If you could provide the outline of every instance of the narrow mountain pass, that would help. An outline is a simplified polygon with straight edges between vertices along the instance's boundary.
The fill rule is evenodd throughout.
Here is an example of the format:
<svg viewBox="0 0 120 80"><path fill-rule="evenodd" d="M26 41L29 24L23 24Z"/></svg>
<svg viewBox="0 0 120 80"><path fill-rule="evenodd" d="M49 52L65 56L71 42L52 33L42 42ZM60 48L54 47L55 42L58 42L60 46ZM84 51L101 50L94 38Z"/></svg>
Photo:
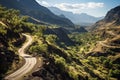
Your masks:
<svg viewBox="0 0 120 80"><path fill-rule="evenodd" d="M5 77L6 80L18 80L24 76L33 69L33 68L36 64L37 63L37 59L34 57L32 57L32 56L25 53L25 50L31 45L32 41L32 37L26 34L23 34L25 37L26 35L27 41L18 51L20 56L24 58L25 60L25 64L19 69L13 73Z"/></svg>

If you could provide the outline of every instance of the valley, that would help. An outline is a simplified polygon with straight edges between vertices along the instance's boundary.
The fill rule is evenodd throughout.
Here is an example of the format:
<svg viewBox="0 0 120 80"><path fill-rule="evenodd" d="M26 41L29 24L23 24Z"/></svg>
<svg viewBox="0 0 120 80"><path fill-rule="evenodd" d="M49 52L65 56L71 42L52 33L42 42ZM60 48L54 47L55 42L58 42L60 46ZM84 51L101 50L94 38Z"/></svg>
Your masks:
<svg viewBox="0 0 120 80"><path fill-rule="evenodd" d="M120 78L120 41L120 5L114 8L109 10L105 17L101 20L97 21L96 18L89 18L94 20L92 22L98 21L92 25L88 24L90 26L84 26L75 24L70 20L63 15L60 16L53 13L48 8L43 6L39 4L34 0L25 0L27 1L19 0L8 1L6 0L1 0L0 3L0 80L119 80ZM66 14L68 13L74 15L74 14L67 12L58 11L59 14L63 13ZM81 17L76 17L79 18Z"/></svg>

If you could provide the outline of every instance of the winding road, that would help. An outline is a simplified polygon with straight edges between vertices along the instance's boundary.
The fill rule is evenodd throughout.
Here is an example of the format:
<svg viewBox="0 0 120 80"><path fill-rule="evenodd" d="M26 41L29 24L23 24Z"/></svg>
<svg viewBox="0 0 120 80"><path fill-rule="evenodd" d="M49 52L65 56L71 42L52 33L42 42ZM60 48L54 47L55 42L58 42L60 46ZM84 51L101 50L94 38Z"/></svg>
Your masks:
<svg viewBox="0 0 120 80"><path fill-rule="evenodd" d="M105 44L108 43L106 40L104 41L98 41L98 43L106 47L111 48L120 48L119 46L113 46ZM112 41L114 39L116 39L120 38L120 35L118 34L116 34L112 31L108 31L106 32L113 36L115 37L113 39L112 37Z"/></svg>
<svg viewBox="0 0 120 80"><path fill-rule="evenodd" d="M33 68L36 64L37 63L37 59L36 58L31 56L32 55L25 54L26 47L27 49L29 45L30 46L32 42L32 37L26 34L23 34L25 37L26 35L27 41L18 51L20 56L24 58L25 60L25 64L19 69L13 73L5 77L5 80L18 80L24 76L33 69Z"/></svg>

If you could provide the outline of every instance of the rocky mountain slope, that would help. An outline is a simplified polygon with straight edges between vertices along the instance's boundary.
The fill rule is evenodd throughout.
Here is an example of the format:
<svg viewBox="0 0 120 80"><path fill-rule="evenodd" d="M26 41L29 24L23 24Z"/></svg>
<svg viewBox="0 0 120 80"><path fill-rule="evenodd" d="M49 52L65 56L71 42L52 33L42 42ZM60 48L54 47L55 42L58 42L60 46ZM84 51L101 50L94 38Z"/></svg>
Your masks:
<svg viewBox="0 0 120 80"><path fill-rule="evenodd" d="M114 48L115 50L115 47L117 51L117 48L120 48L120 43L119 42L120 36L119 38L120 34L120 23L119 25L120 21L119 22L120 18L120 6L118 6L114 8L109 11L103 20L97 22L94 26L95 29L96 27L95 33L99 34L100 36L101 34L101 38L102 37L106 40L102 42L103 43L108 44L106 45L110 45L106 47ZM105 46L104 44L101 45ZM101 44L101 42L99 43Z"/></svg>
<svg viewBox="0 0 120 80"><path fill-rule="evenodd" d="M120 24L120 6L118 6L114 8L109 11L105 17L105 18L99 21L94 24L92 29L100 28L111 27L119 26Z"/></svg>
<svg viewBox="0 0 120 80"><path fill-rule="evenodd" d="M120 6L118 6L114 8L109 11L103 20L99 21L94 25L94 29L93 33L97 34L98 35L102 38L102 40L97 42L95 47L92 51L89 56L92 55L90 56L95 56L99 57L104 56L108 59L109 59L109 63L107 64L106 64L105 68L106 66L109 70L110 76L116 78L115 80L118 79L116 80L120 79L120 76L117 75L120 75L120 69L119 71L120 67L119 65L120 59ZM116 67L114 66L117 65Z"/></svg>
<svg viewBox="0 0 120 80"><path fill-rule="evenodd" d="M41 21L46 22L51 24L55 24L63 27L74 27L74 25L69 19L58 16L54 14L49 10L47 8L40 5L34 0L14 0L10 1L6 0L1 0L0 3L2 5L8 8L12 8L20 10L21 14L23 15L27 15L37 19Z"/></svg>

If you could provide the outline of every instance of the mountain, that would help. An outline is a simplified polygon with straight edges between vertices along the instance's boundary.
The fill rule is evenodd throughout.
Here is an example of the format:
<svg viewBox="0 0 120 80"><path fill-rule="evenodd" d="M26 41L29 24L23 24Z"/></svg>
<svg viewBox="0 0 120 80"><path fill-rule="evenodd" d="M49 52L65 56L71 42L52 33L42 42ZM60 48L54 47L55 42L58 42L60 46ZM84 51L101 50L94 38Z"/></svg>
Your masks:
<svg viewBox="0 0 120 80"><path fill-rule="evenodd" d="M114 62L116 62L120 61L120 55L119 57L120 53L119 55L120 51L120 6L118 6L114 8L109 11L108 12L105 17L105 18L99 21L94 24L92 30L94 31L92 32L100 36L104 39L103 41L99 41L96 46L97 47L93 49L93 52L100 52L96 54L96 53L92 55L97 55L98 57L98 54L102 56L113 55L113 54L111 54L111 52L115 54L114 55L113 58L114 58L113 62L115 60L119 60ZM109 50L109 52L105 52L107 51ZM103 53L105 54L100 54ZM101 51L98 51L99 50Z"/></svg>
<svg viewBox="0 0 120 80"><path fill-rule="evenodd" d="M109 22L107 23L115 21L114 24L119 25L120 25L120 6L118 6L114 8L109 11L105 17L104 20L106 23Z"/></svg>
<svg viewBox="0 0 120 80"><path fill-rule="evenodd" d="M40 5L34 0L11 0L13 1L5 0L1 0L0 3L1 5L7 7L8 8L12 8L20 10L21 14L24 15L30 16L39 20L45 22L52 24L53 24L65 27L74 27L74 24L68 19L67 18L58 16L54 14L48 9L47 8Z"/></svg>
<svg viewBox="0 0 120 80"><path fill-rule="evenodd" d="M61 14L65 16L73 22L74 24L87 25L87 26L92 24L99 20L100 20L104 17L97 17L91 16L85 13L78 14L74 14L71 12L64 11L59 9L55 7L48 7L48 9L50 9L53 13L57 15L61 15Z"/></svg>
<svg viewBox="0 0 120 80"><path fill-rule="evenodd" d="M105 18L99 21L94 24L92 30L93 30L92 33L97 35L101 37L101 39L99 42L98 40L95 46L92 50L88 55L89 56L99 57L99 58L104 56L108 61L101 61L107 66L104 66L104 70L105 68L109 68L106 70L109 70L110 76L111 77L113 77L114 80L119 80L120 78L120 63L119 65L120 59L120 6L118 6L114 8L109 11L108 12L105 17ZM113 65L117 65L117 67L116 67ZM108 79L112 80L112 78L110 78ZM102 60L104 60L103 57ZM101 71L103 71L102 69ZM103 74L102 72L101 74Z"/></svg>
<svg viewBox="0 0 120 80"><path fill-rule="evenodd" d="M93 25L92 30L96 29L97 28L102 28L109 27L120 26L120 6L118 6L114 8L109 11L108 12L105 17L105 18L97 22Z"/></svg>

